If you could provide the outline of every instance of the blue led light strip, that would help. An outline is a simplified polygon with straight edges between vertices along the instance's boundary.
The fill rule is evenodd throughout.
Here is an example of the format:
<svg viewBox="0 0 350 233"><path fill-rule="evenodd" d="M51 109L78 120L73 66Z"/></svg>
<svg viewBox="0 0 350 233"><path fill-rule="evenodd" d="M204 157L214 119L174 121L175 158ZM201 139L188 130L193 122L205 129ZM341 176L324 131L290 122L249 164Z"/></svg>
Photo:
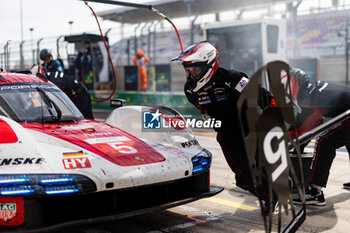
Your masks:
<svg viewBox="0 0 350 233"><path fill-rule="evenodd" d="M73 178L59 178L55 179L44 179L40 181L40 182L44 184L57 183L63 183L68 182L74 180Z"/></svg>
<svg viewBox="0 0 350 233"><path fill-rule="evenodd" d="M50 195L59 194L63 194L74 193L80 191L77 189L63 189L61 190L55 190L49 191L45 191L46 194Z"/></svg>
<svg viewBox="0 0 350 233"><path fill-rule="evenodd" d="M20 183L25 182L31 180L27 178L15 178L13 179L6 179L0 180L0 184L5 184L16 183Z"/></svg>
<svg viewBox="0 0 350 233"><path fill-rule="evenodd" d="M31 189L27 189L25 190L18 190L2 191L0 192L2 196L3 195L15 195L28 194L33 192L35 191Z"/></svg>

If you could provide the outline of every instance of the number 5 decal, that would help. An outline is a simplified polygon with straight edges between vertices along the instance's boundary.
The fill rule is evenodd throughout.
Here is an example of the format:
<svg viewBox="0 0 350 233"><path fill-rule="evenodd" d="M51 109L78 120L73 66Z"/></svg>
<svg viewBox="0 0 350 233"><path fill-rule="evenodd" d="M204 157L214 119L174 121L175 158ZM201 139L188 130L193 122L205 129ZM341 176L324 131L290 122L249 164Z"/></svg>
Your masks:
<svg viewBox="0 0 350 233"><path fill-rule="evenodd" d="M275 164L281 157L281 163L272 173L272 181L274 182L282 173L287 167L287 157L285 145L285 141L283 140L278 144L278 148L276 152L273 152L272 147L272 140L276 137L278 141L279 140L283 137L283 131L281 127L276 126L270 130L266 135L263 142L263 148L265 157L268 163L273 164Z"/></svg>
<svg viewBox="0 0 350 233"><path fill-rule="evenodd" d="M121 136L123 137L118 137L118 141L114 142L107 143L113 148L119 152L127 154L132 154L137 152L138 151L134 148L130 146L126 145L124 145L124 142L128 141L132 141L131 139Z"/></svg>

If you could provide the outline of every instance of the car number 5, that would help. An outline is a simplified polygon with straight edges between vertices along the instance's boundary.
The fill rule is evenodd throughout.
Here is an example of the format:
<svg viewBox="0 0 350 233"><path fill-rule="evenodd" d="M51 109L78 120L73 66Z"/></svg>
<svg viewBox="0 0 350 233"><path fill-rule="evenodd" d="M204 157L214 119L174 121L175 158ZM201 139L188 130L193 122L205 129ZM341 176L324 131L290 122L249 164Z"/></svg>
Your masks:
<svg viewBox="0 0 350 233"><path fill-rule="evenodd" d="M136 153L137 151L136 149L132 147L127 145L123 145L123 142L119 141L119 142L108 143L110 146L116 150L121 153L130 154Z"/></svg>
<svg viewBox="0 0 350 233"><path fill-rule="evenodd" d="M281 157L281 162L279 166L272 172L272 181L274 182L282 173L287 167L287 157L285 145L285 141L283 139L278 145L278 149L274 152L272 149L272 144L271 144L273 139L276 138L279 140L283 137L283 131L281 127L276 126L270 130L266 135L263 142L263 148L265 157L268 163L273 164L275 164Z"/></svg>

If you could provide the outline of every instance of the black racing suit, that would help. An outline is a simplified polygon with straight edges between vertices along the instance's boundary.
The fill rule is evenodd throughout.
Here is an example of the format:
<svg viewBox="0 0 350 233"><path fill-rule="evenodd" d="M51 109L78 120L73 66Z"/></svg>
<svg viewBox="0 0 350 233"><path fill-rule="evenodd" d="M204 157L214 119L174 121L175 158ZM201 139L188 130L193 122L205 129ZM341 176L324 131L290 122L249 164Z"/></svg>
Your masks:
<svg viewBox="0 0 350 233"><path fill-rule="evenodd" d="M309 79L305 73L297 69L293 68L291 71L291 77L295 84L296 88L294 88L300 110L296 118L301 132L304 132L313 128L322 122L322 117L332 118L350 109L350 87L333 83L323 82L310 83ZM308 183L318 185L322 187L326 187L330 169L336 154L336 149L341 147L350 145L350 120L345 121L336 125L317 137L308 179Z"/></svg>
<svg viewBox="0 0 350 233"><path fill-rule="evenodd" d="M91 104L91 100L88 92L86 88L75 80L75 78L64 74L64 69L60 61L56 60L52 60L47 64L43 63L42 66L45 71L47 76L49 80L59 87L72 101L81 112L85 118L93 119L92 109Z"/></svg>
<svg viewBox="0 0 350 233"><path fill-rule="evenodd" d="M227 163L235 174L236 184L239 187L249 191L255 195L258 195L253 185L243 140L236 106L241 92L249 81L245 74L235 71L230 71L219 67L218 69L210 81L197 92L193 92L194 86L189 78L185 85L185 92L186 96L191 103L201 110L202 114L208 114L210 117L221 121L221 128L214 128L217 132L217 140L221 147ZM266 190L265 192L260 192L260 197L266 201L268 197Z"/></svg>

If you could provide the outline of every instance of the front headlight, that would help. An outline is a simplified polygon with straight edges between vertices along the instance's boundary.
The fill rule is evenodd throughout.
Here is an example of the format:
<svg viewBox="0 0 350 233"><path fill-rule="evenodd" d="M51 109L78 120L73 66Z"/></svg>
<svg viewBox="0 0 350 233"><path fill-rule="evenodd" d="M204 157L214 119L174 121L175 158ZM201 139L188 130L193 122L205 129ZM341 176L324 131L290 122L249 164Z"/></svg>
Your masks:
<svg viewBox="0 0 350 233"><path fill-rule="evenodd" d="M210 152L204 149L198 154L192 158L193 170L192 175L198 174L206 170L210 167L211 163L211 160L212 156Z"/></svg>
<svg viewBox="0 0 350 233"><path fill-rule="evenodd" d="M67 194L91 192L96 191L96 186L94 182L87 177L81 175L69 174L33 174L29 175L21 174L11 174L7 175L0 175L0 196L33 196L48 195Z"/></svg>

